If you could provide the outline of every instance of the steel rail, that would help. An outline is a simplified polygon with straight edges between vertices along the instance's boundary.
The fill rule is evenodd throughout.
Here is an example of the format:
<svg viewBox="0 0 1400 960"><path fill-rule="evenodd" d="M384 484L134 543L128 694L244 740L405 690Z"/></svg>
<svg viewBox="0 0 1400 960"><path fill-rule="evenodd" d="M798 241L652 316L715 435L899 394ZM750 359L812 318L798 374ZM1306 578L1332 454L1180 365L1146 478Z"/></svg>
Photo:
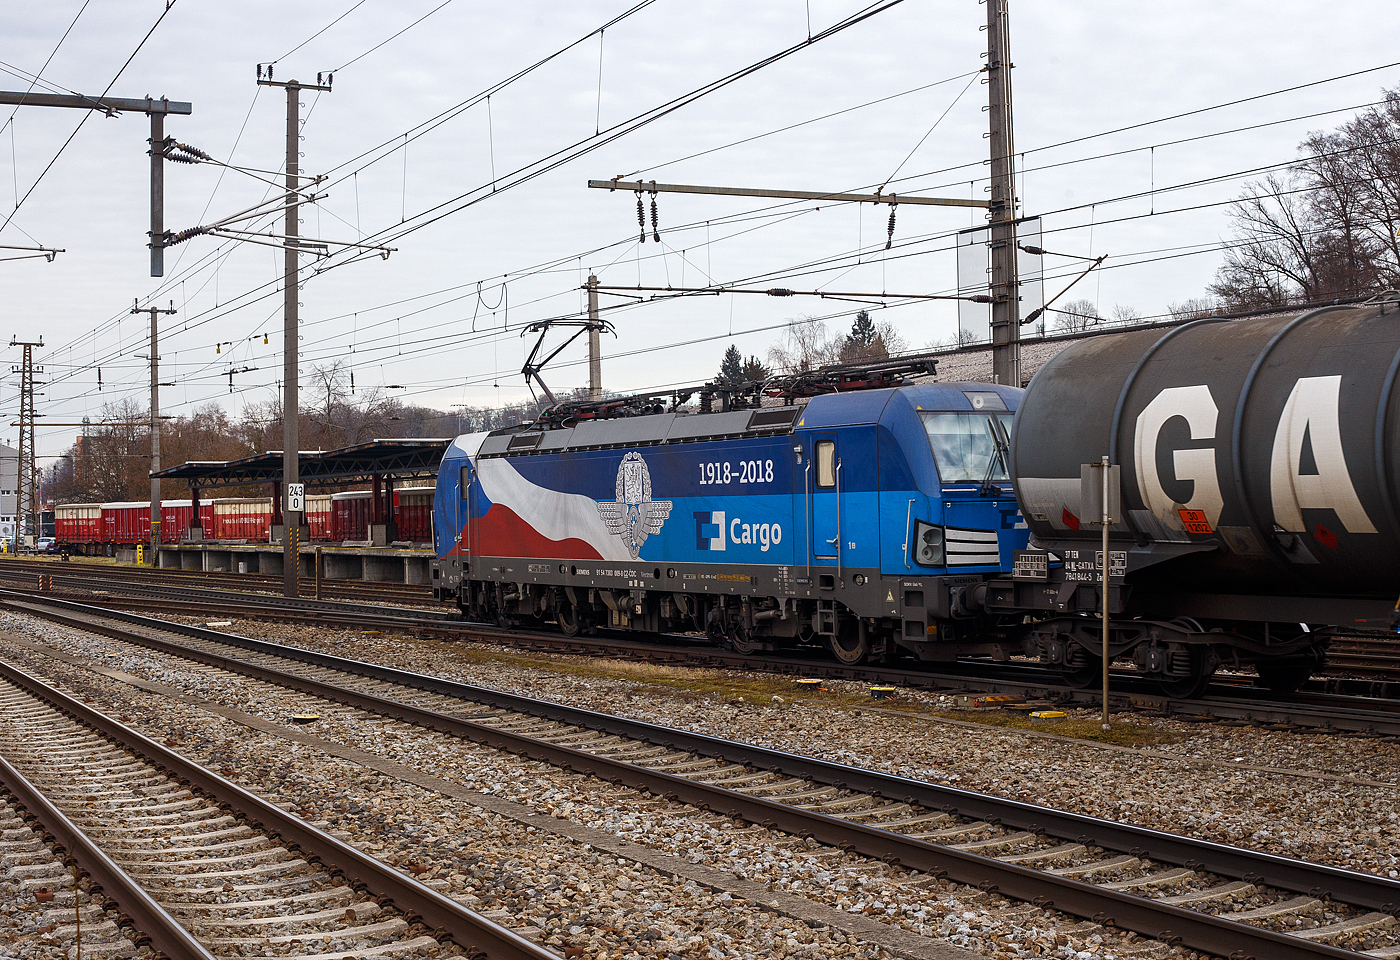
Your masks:
<svg viewBox="0 0 1400 960"><path fill-rule="evenodd" d="M445 613L407 609L386 615L383 607L334 601L290 601L284 598L236 592L202 591L227 602L197 603L185 607L189 612L301 624L369 626L449 639L476 639L557 653L620 656L648 661L827 677L935 689L957 689L1050 698L1062 704L1099 705L1099 693L1064 686L1059 677L1033 665L969 664L966 672L892 668L867 664L854 666L789 657L733 654L716 648L641 642L629 639L586 638L510 631L491 625L464 623ZM1153 685L1129 674L1117 676L1115 700L1120 709L1144 709L1170 716L1234 719L1376 735L1400 735L1400 716L1386 680L1321 679L1322 690L1296 694L1283 701L1263 700L1255 687L1241 689L1217 680L1213 696L1196 700L1177 700L1157 693ZM159 612L162 608L148 598L151 593L187 601L200 591L178 592L180 588L142 585L146 599L112 597L97 601L107 606Z"/></svg>
<svg viewBox="0 0 1400 960"><path fill-rule="evenodd" d="M1355 957L1356 953L936 844L559 745L386 698L59 614L58 621L468 740L787 832L1100 922L1218 954L1276 958ZM762 769L991 822L1291 890L1384 912L1400 913L1400 881L1315 864L783 752L338 657L210 631L136 618L150 628L347 672Z"/></svg>
<svg viewBox="0 0 1400 960"><path fill-rule="evenodd" d="M138 939L146 939L170 960L214 960L214 956L60 810L4 757L0 757L0 782L19 804L42 828L46 840L50 839L65 850L74 862L131 921Z"/></svg>
<svg viewBox="0 0 1400 960"><path fill-rule="evenodd" d="M148 569L12 558L0 560L0 578L14 580L37 574L49 575L57 582L89 583L95 581L131 586L168 587L180 585L191 586L202 581L219 586L237 585L252 589L280 589L280 580L257 573L239 574L226 571L193 571L170 568ZM443 602L433 601L427 585L382 581L340 580L322 577L322 592L401 602L420 602L443 607ZM315 577L301 577L300 584L304 590L314 589Z"/></svg>
<svg viewBox="0 0 1400 960"><path fill-rule="evenodd" d="M319 862L342 873L405 913L407 919L421 921L439 937L450 939L465 949L480 949L490 957L505 960L558 960L556 955L408 877L388 865L335 838L200 765L160 745L139 733L0 659L1 676L188 785L206 794L221 806L258 822L267 832L278 837L291 852L301 852L309 862Z"/></svg>
<svg viewBox="0 0 1400 960"><path fill-rule="evenodd" d="M229 605L191 603L186 612L302 624L379 628L450 640L469 638L560 654L620 656L639 660L900 685L913 688L959 690L1049 698L1065 705L1099 706L1098 691L1064 687L1057 677L1034 665L980 664L965 672L936 672L865 665L846 666L834 661L730 653L706 644L691 647L605 638L563 637L556 634L524 634L489 625L465 623L428 614L421 620L407 610L404 615L385 615L382 608L356 606L353 615L339 616L334 603L314 608L312 600L277 609L251 610L264 595L231 594ZM1145 709L1168 717L1231 719L1262 723L1287 724L1335 732L1400 736L1400 711L1392 698L1377 697L1378 681L1325 681L1325 692L1295 694L1293 700L1259 700L1257 687L1233 688L1219 681L1212 686L1215 694L1202 699L1178 700L1153 692L1153 684L1127 674L1115 677L1114 709ZM112 607L163 611L149 599L104 598L98 600L115 620L130 616ZM61 602L42 593L0 590L0 595L26 596L36 601ZM1375 704L1357 704L1357 700L1373 700Z"/></svg>

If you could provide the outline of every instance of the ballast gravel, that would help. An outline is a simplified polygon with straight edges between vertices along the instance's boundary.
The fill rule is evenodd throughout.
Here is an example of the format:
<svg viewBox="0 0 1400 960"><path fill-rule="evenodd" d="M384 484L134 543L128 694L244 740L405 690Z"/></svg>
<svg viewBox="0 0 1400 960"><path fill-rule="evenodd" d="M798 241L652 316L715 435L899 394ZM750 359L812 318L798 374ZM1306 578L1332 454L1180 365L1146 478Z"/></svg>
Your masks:
<svg viewBox="0 0 1400 960"><path fill-rule="evenodd" d="M1258 753L1258 739L1275 740L1302 763L1326 759L1308 751L1320 738L1152 721L1182 734L1182 741L1147 753L1105 750L1082 743L833 704L801 693L759 705L688 693L638 677L582 676L569 670L583 658L556 658L526 666L515 653L498 662L462 657L457 645L399 637L366 638L350 632L239 622L230 631L712 734L1219 840L1261 847L1272 837L1297 841L1285 853L1356 868L1388 870L1396 863L1393 815L1346 845L1317 813L1337 807L1335 826L1354 827L1357 807L1389 814L1393 787L1223 767L1222 753L1249 757L1248 767L1291 765ZM505 910L563 940L603 934L603 942L588 941L588 956L664 956L662 940L691 950L684 922L640 928L627 911L650 913L655 904L706 915L720 905L714 893L605 856L602 867L556 836L569 876L549 871L549 845L538 831L361 769L250 733L246 728L15 648L5 652L68 684L84 685L126 710L137 727L179 731L179 749L267 794L307 805L305 812L358 839L368 831L384 859L442 853L446 863L463 862L450 837L484 837L504 847L488 870L519 860L545 871L475 886L483 877L444 865L425 868L424 875L453 885L444 892L478 898L484 910ZM695 811L343 708L322 708L315 735L372 751L491 795L506 797L768 886L882 919L987 956L1119 957L1166 954L1165 948L961 887L911 879L909 874L755 828L700 819ZM280 723L303 703L282 691L19 617L5 617L0 627L78 655ZM798 955L818 942L754 927L752 904L724 915L747 922L735 944L709 956ZM563 924L562 904L540 896L554 913L530 913L539 891L562 897L571 876L602 909L604 890L628 905L600 927L593 912ZM813 956L877 956L876 948L803 926L822 943ZM1393 743L1350 740L1373 751L1373 769L1393 781ZM905 694L929 710L945 709L935 696ZM1305 816L1288 805L1299 795L1313 802ZM660 891L640 907L636 889ZM654 875L641 889L628 871ZM1192 820L1192 809L1211 813Z"/></svg>
<svg viewBox="0 0 1400 960"><path fill-rule="evenodd" d="M477 645L467 646L401 635L372 637L341 630L237 620L228 632L424 673L636 719L1210 840L1400 879L1400 743L1395 739L1196 723L1115 713L1114 725L1144 725L1180 739L1150 748L1117 747L982 724L951 722L937 715L953 710L953 698L916 690L898 690L898 710L847 705L794 687L777 702L755 704L713 695L700 695L635 676L599 676L599 668L611 666L624 674L637 666L556 654L526 666L519 651ZM827 679L826 688L853 696L868 696L866 684ZM705 669L695 675L739 681L772 677ZM464 651L498 653L499 662L464 656Z"/></svg>
<svg viewBox="0 0 1400 960"><path fill-rule="evenodd" d="M1150 748L1114 747L987 725L950 722L935 714L952 711L952 698L915 690L898 691L899 710L841 705L796 687L779 702L757 704L698 694L636 676L599 676L599 668L611 666L624 674L636 666L557 654L524 666L520 652L482 645L467 646L400 635L367 637L357 632L239 620L226 629L232 633L378 663L641 720L869 768L1297 858L1400 879L1400 741L1384 738L1193 723L1121 713L1110 718L1115 725L1146 725L1180 739ZM841 694L867 695L865 684L828 680L823 685ZM703 670L696 675L743 680L772 678L733 671ZM481 661L481 653L499 653L498 661ZM202 623L192 618L168 617L176 622Z"/></svg>

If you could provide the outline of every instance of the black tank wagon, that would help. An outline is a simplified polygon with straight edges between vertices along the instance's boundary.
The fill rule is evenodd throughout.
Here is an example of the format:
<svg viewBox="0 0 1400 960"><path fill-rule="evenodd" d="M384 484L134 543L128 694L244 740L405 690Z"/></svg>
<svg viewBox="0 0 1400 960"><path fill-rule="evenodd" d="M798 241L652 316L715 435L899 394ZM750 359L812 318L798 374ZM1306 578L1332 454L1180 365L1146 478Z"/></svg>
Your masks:
<svg viewBox="0 0 1400 960"><path fill-rule="evenodd" d="M1265 682L1276 689L1296 688L1323 659L1328 638L1346 629L1392 627L1400 574L1400 296L1392 292L1365 303L1245 319L1209 318L1172 328L1097 337L1065 349L1035 376L1020 406L1011 441L1012 470L1019 504L1032 533L1031 549L1046 553L1046 580L1001 577L967 590L964 606L991 614L1029 614L1021 630L1025 648L1087 683L1099 670L1098 589L1074 568L1096 567L1101 533L1081 501L1081 466L1108 454L1121 468L1122 519L1110 528L1110 555L1118 589L1110 589L1111 655L1133 657L1142 671L1167 677L1169 691L1187 695L1202 688L1217 664L1254 663Z"/></svg>

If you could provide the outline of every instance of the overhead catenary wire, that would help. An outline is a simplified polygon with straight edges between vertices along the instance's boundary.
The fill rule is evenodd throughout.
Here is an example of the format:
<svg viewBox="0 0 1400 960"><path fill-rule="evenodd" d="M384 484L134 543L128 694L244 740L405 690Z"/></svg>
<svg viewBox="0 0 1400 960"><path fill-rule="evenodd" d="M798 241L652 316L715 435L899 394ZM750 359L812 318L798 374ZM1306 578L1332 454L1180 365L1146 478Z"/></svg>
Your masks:
<svg viewBox="0 0 1400 960"><path fill-rule="evenodd" d="M41 172L0 226L0 232L8 225L23 204L37 187L68 147L91 115L92 111L85 111L75 128ZM100 96L105 97L175 5L178 0L168 0L159 16L103 90Z"/></svg>
<svg viewBox="0 0 1400 960"><path fill-rule="evenodd" d="M1154 190L1152 192L1154 193L1158 191Z"/></svg>
<svg viewBox="0 0 1400 960"><path fill-rule="evenodd" d="M1337 108L1327 111L1316 112L1264 123L1232 128L1224 131L1217 131L1192 137L1160 142L1154 146L1160 146L1180 144L1192 142L1213 137L1220 136L1262 128L1262 127L1301 120L1312 119L1334 113L1374 106L1385 101L1379 101L1375 103L1363 104L1351 107ZM1152 145L1147 146L1132 148L1125 150L1111 152L1083 158L1078 158L1053 164L1048 164L1033 169L1037 170L1048 169L1053 167L1069 165L1074 163L1085 162L1095 159L1122 155L1140 150L1147 149ZM1190 112L1197 113L1210 109L1216 109L1228 104L1216 104L1211 107L1198 109ZM1313 82L1307 86L1328 82L1341 77L1333 77L1318 81ZM769 205L771 206L761 209L771 210L780 208L787 205ZM1385 64L1380 67L1369 68L1361 73L1371 72L1372 70L1385 69ZM1158 118L1149 123L1162 122L1169 118ZM721 217L719 218L713 218L715 222L722 222L728 218ZM1270 94L1257 95L1252 99L1256 99L1263 96L1272 95L1272 91ZM157 290L154 295L160 295L163 291ZM363 231L357 228L357 233L363 235ZM938 187L924 189L939 189ZM945 80L937 83L949 82ZM951 79L958 79L958 77L948 78ZM874 183L867 186L873 187ZM1236 101L1231 101L1227 103L1233 103ZM955 168L945 168L950 170ZM1351 74L1341 76L1350 76ZM1143 126L1141 124L1134 126ZM965 76L968 74L958 75Z"/></svg>
<svg viewBox="0 0 1400 960"><path fill-rule="evenodd" d="M318 30L305 40L295 46L290 50L274 60L265 62L269 64L279 63L319 37L334 26L343 20L365 3L367 0L358 0L351 7Z"/></svg>
<svg viewBox="0 0 1400 960"><path fill-rule="evenodd" d="M332 73L339 72L368 56L399 37L450 4L453 0L443 0L443 2L392 35L374 46L331 71Z"/></svg>

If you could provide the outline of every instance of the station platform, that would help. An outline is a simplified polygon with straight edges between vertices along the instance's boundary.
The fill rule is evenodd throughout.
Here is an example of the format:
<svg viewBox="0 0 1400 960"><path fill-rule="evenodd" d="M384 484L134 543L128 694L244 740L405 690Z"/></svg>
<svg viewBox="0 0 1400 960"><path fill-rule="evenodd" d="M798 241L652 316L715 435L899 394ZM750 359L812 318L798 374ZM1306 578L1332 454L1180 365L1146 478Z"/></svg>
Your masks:
<svg viewBox="0 0 1400 960"><path fill-rule="evenodd" d="M314 577L319 559L322 579L428 584L433 550L426 544L409 544L382 546L357 545L353 543L316 543L299 548L299 576ZM162 545L154 561L157 568L241 573L280 576L284 569L284 550L279 544L202 542ZM134 550L117 550L117 560L124 562L135 562Z"/></svg>

